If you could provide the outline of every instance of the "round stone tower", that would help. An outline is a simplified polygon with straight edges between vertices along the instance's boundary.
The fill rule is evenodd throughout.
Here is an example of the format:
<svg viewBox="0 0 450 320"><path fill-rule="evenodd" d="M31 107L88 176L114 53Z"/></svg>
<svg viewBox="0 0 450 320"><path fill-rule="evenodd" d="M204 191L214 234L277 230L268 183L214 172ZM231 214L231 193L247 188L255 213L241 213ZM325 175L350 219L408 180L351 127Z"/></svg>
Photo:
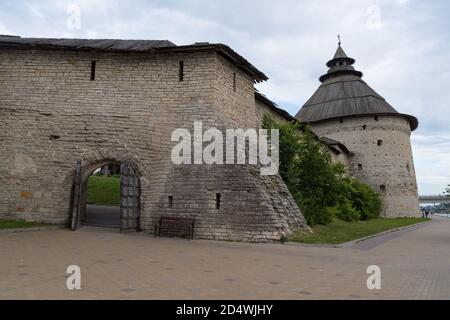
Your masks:
<svg viewBox="0 0 450 320"><path fill-rule="evenodd" d="M339 43L337 50L333 58L326 64L329 68L328 72L320 77L321 85L295 116L299 121L310 124L313 131L321 137L326 137L340 141L353 153L349 160L349 171L351 175L368 184L382 195L383 201L383 209L381 215L387 217L420 216L420 212L415 172L410 141L411 132L418 127L418 120L413 116L399 113L378 94L363 81L361 72L355 70L352 66L356 61L347 56Z"/></svg>

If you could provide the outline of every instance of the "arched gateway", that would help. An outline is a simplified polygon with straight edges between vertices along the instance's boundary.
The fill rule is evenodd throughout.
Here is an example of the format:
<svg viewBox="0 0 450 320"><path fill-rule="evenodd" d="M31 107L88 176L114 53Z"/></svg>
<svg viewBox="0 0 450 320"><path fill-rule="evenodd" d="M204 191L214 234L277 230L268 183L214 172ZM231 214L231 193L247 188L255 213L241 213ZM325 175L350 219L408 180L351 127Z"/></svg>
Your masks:
<svg viewBox="0 0 450 320"><path fill-rule="evenodd" d="M131 164L127 161L123 161L120 164L120 232L140 231L140 196L141 192L140 185L140 179L136 167ZM70 227L73 232L78 228L82 219L86 214L87 185L88 179L94 168L111 162L111 160L105 160L89 165L82 167L82 163L79 159L76 164L73 186L71 214L70 221Z"/></svg>

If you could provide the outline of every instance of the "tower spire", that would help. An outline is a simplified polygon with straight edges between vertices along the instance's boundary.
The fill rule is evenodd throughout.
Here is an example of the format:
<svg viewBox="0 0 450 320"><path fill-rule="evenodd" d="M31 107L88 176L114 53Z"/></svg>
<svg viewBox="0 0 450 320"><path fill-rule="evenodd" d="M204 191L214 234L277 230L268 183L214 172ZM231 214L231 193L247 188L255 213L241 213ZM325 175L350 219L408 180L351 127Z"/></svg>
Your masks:
<svg viewBox="0 0 450 320"><path fill-rule="evenodd" d="M360 71L356 71L352 66L356 61L352 58L348 57L341 46L341 37L338 33L337 37L338 41L338 46L336 51L332 59L328 61L326 65L330 68L327 73L320 77L320 81L322 82L331 77L339 75L348 74L352 74L359 77L362 77L362 73Z"/></svg>

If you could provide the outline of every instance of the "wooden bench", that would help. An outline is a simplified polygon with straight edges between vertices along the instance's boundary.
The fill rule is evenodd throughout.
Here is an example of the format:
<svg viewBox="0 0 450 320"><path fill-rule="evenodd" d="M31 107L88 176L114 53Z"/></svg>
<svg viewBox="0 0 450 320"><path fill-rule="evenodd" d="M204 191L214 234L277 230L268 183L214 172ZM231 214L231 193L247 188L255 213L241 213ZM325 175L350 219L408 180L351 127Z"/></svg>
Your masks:
<svg viewBox="0 0 450 320"><path fill-rule="evenodd" d="M169 217L161 217L159 221L155 226L155 236L178 237L185 237L190 239L194 239L194 230L195 218Z"/></svg>

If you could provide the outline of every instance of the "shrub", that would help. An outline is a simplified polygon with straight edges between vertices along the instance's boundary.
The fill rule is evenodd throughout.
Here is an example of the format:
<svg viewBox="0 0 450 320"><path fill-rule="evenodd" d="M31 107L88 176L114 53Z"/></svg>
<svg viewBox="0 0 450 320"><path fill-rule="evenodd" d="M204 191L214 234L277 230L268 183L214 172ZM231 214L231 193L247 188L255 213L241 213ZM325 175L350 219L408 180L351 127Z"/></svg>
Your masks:
<svg viewBox="0 0 450 320"><path fill-rule="evenodd" d="M353 178L345 178L344 182L346 194L346 198L350 201L352 205L359 213L361 220L366 220L379 217L382 204L379 194L374 191L367 185Z"/></svg>
<svg viewBox="0 0 450 320"><path fill-rule="evenodd" d="M334 207L324 207L317 205L308 205L304 203L308 201L303 201L299 205L306 220L309 226L311 226L319 224L324 225L330 223L335 215Z"/></svg>
<svg viewBox="0 0 450 320"><path fill-rule="evenodd" d="M340 219L349 222L355 222L359 220L360 218L360 214L358 210L353 207L351 202L347 199L344 199L343 201L338 204L335 211L336 211L335 215Z"/></svg>

